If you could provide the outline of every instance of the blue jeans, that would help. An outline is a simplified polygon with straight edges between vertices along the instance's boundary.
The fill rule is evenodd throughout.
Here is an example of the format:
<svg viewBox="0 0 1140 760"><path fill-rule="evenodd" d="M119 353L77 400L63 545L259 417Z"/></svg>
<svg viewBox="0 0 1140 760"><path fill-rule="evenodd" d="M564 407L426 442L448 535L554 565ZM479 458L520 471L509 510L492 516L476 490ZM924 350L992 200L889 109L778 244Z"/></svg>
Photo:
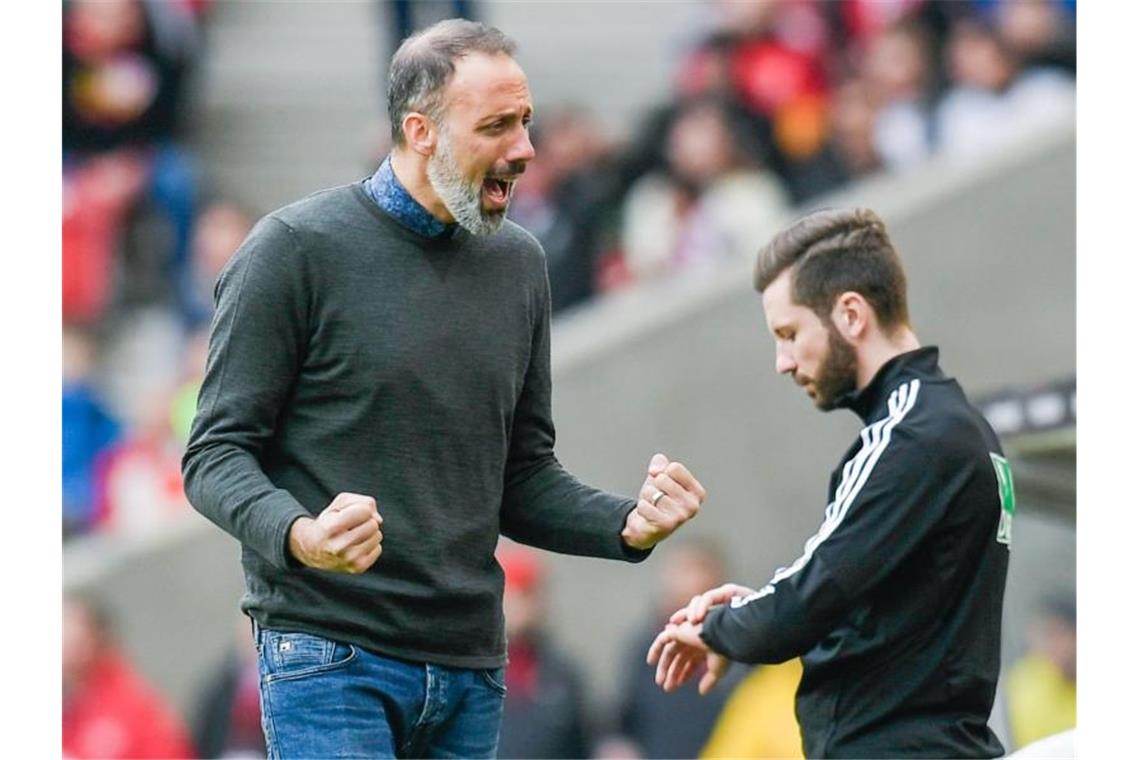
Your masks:
<svg viewBox="0 0 1140 760"><path fill-rule="evenodd" d="M493 758L496 754L505 690L502 669L466 669L411 662L379 655L354 646L307 634L255 628L259 660L262 725L270 758L424 757L443 758Z"/></svg>

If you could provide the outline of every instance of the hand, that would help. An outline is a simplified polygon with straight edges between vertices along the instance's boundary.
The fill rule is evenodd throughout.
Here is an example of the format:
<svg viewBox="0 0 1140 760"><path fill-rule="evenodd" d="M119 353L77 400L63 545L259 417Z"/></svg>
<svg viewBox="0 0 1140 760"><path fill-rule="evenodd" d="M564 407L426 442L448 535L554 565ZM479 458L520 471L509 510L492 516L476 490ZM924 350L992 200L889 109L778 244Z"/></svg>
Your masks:
<svg viewBox="0 0 1140 760"><path fill-rule="evenodd" d="M727 671L731 663L729 659L711 650L700 637L702 626L687 621L680 624L668 624L652 643L647 656L647 664L657 664L655 680L666 692L671 692L688 681L702 663L707 668L698 685L698 690L701 695L707 694Z"/></svg>
<svg viewBox="0 0 1140 760"><path fill-rule="evenodd" d="M289 548L295 558L308 567L352 574L362 573L374 564L381 555L382 534L380 530L383 521L377 510L376 502L372 497L350 493L339 493L316 519L303 517L293 522L289 532Z"/></svg>
<svg viewBox="0 0 1140 760"><path fill-rule="evenodd" d="M669 623L678 624L687 621L695 624L703 622L704 618L711 607L730 602L732 598L752 595L756 590L737 584L727 583L719 587L715 588L693 597L689 605L678 610L670 616Z"/></svg>
<svg viewBox="0 0 1140 760"><path fill-rule="evenodd" d="M629 513L622 534L623 541L631 548L641 550L650 548L673 533L680 526L696 515L706 496L705 490L681 462L670 462L664 454L654 454L649 464L647 476L640 491L637 507ZM662 494L654 505L653 500L658 493Z"/></svg>

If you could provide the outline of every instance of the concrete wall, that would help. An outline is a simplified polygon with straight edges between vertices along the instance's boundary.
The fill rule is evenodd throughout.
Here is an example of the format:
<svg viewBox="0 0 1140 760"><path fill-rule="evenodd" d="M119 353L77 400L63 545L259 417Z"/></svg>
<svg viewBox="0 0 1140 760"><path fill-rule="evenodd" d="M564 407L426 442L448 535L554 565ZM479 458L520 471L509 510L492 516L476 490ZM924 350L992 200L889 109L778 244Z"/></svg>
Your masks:
<svg viewBox="0 0 1140 760"><path fill-rule="evenodd" d="M559 320L553 335L559 458L586 482L630 494L640 485L648 458L658 449L687 463L707 487L710 497L698 521L685 531L715 536L727 546L738 581L762 584L777 566L794 559L821 519L827 475L859 426L850 413L819 414L788 379L776 376L759 300L750 287L751 262L738 262L708 275L650 284ZM884 179L853 188L827 202L867 204L882 213L901 251L910 281L912 311L920 339L942 346L945 367L972 393L1072 374L1075 370L1075 129L1068 125L1023 141L1015 151L968 166L935 163L910 176ZM237 543L197 518L187 526L128 549L98 542L70 547L65 557L65 584L74 587L98 586L113 603L128 647L149 674L183 707L235 628L241 585ZM647 613L663 557L656 555L638 567L551 555L553 633L583 663L595 696L608 700L616 692L616 662L626 640ZM1072 527L1034 520L1032 504L1025 504L1018 518L1029 527L1018 535L1010 586L1012 611L1023 618L1025 603L1041 585L1041 566L1060 582L1072 581ZM1017 630L1021 619L1007 619L1007 630Z"/></svg>

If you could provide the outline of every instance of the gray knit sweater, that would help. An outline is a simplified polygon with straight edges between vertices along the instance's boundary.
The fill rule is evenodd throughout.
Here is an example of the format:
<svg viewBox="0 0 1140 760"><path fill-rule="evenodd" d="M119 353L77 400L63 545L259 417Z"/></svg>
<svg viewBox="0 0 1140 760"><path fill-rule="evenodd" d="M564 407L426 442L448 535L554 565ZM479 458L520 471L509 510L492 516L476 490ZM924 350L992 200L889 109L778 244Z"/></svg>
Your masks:
<svg viewBox="0 0 1140 760"><path fill-rule="evenodd" d="M461 230L445 240L423 238L400 225L372 202L358 183L317 193L262 218L219 279L207 368L183 468L186 492L195 509L241 541L247 589L240 606L264 627L313 633L409 660L480 669L503 665L502 574L492 555L500 532L516 540L557 552L637 561L647 555L624 547L619 534L635 501L589 488L564 471L554 456L550 400L549 289L541 247L531 235L508 221L496 235L478 238ZM383 555L369 571L356 576L304 568L288 554L287 530L298 517L316 515L342 490L374 496L383 519Z"/></svg>

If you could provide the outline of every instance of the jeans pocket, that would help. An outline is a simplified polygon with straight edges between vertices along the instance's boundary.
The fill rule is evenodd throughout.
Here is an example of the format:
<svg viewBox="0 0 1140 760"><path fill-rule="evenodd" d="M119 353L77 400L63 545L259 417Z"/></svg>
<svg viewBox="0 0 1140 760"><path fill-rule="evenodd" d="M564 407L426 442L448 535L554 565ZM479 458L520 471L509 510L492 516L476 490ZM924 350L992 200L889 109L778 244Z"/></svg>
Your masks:
<svg viewBox="0 0 1140 760"><path fill-rule="evenodd" d="M507 689L505 683L505 669L504 667L489 669L482 669L479 671L482 678L486 683L490 687L501 696L505 696Z"/></svg>
<svg viewBox="0 0 1140 760"><path fill-rule="evenodd" d="M299 678L337 670L350 664L357 658L357 651L355 646L338 642L308 633L267 631L263 635L261 657L266 683L282 680Z"/></svg>

